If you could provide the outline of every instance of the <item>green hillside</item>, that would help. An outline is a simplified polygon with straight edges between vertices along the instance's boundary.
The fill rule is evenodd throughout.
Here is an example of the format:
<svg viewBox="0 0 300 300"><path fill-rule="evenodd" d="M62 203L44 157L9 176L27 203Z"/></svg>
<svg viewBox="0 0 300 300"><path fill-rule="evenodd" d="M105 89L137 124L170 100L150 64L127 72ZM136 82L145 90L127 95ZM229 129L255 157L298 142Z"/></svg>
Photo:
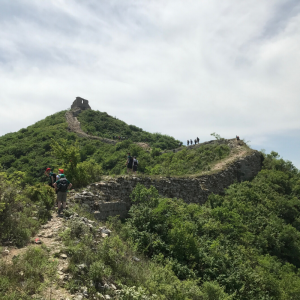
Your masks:
<svg viewBox="0 0 300 300"><path fill-rule="evenodd" d="M147 142L152 148L169 149L173 149L178 148L179 142L172 137L158 133L153 134L145 131L138 127L133 125L129 125L122 121L107 114L107 113L98 111L90 110L85 110L80 113L78 119L81 123L82 129L92 135L97 136L113 139L113 136L118 136L125 137L129 139L134 142Z"/></svg>
<svg viewBox="0 0 300 300"><path fill-rule="evenodd" d="M110 236L100 238L98 228L104 226L95 220L92 228L82 220L93 217L76 204L65 215L73 217L63 223L57 240L63 251L51 253L45 245L38 247L28 247L11 262L0 258L0 298L5 300L20 299L33 299L33 294L44 295L46 290L62 288L57 272L60 253L68 253L68 278L62 287L73 294L82 292L82 287L86 287L85 299L104 299L99 294L110 295L111 299L186 300L254 300L258 299L279 300L300 299L300 173L291 163L281 159L273 152L265 156L263 170L250 182L235 183L227 189L225 195L210 195L209 200L204 205L188 204L181 199L161 197L154 187L148 189L138 184L132 194L133 203L127 219L123 222L114 217L104 225L112 231ZM9 180L6 173L0 173L0 253L8 241L11 249L13 245L24 246L51 214L55 195L51 188L42 184L35 186L20 187L15 177ZM104 284L113 284L118 288L119 297L114 289L103 288Z"/></svg>
<svg viewBox="0 0 300 300"><path fill-rule="evenodd" d="M101 238L97 229L104 225L95 220L93 228L83 225L84 217L93 218L76 203L64 215L73 217L63 223L58 241L68 255L69 276L63 287L74 294L81 291L82 287L87 287L88 294L87 299L95 299L100 293L114 296L116 292L112 289L102 289L103 284L113 283L121 293L119 299L232 300L276 299L281 300L300 299L300 173L291 162L281 160L276 151L264 156L263 168L252 181L232 184L223 195L210 195L205 205L188 204L182 199L171 199L160 196L154 186L148 189L138 184L131 196L133 203L127 219L122 222L114 217L104 224L112 230L111 236ZM126 172L125 162L128 150L140 160L139 172L150 175L188 176L209 170L218 162L224 163L238 154L251 152L245 144L234 150L221 140L194 148L184 148L177 153L169 152L160 155L161 150L153 146L163 142L167 148L174 139L160 135L134 130L127 134L128 139L115 145L107 144L101 141L78 137L75 133L69 132L64 111L48 117L25 129L0 137L0 162L5 171L0 173L0 253L8 245L11 252L14 246L21 247L26 246L30 240L51 217L55 198L53 188L34 181L45 181L43 174L46 167L65 167L67 176L77 187L86 185L102 174L122 174ZM11 262L0 258L0 298L9 300L16 299L32 299L32 295L41 293L50 288L58 287L57 265L59 253L51 254L46 246L29 247ZM114 132L130 126L105 114L91 111L81 115L80 120L90 134L107 137ZM142 140L146 134L154 149L146 151L133 142ZM125 135L123 131L115 134ZM84 271L77 266L84 266Z"/></svg>
<svg viewBox="0 0 300 300"><path fill-rule="evenodd" d="M77 162L92 162L88 166L82 165L80 170L89 169L91 165L97 166L101 173L113 175L124 174L126 170L125 164L128 152L139 159L139 172L151 175L190 175L209 170L213 163L227 157L230 153L229 146L220 144L204 145L196 149L186 149L184 146L182 151L176 153L170 152L159 155L161 150L177 148L179 141L169 136L156 133L148 133L133 125L129 125L106 114L96 111L88 110L81 113L78 118L81 123L83 130L88 131L90 135L100 136L110 138L114 135L126 136L127 139L114 145L105 143L99 140L78 137L75 133L68 131L68 125L65 119L65 111L59 112L15 133L10 133L0 137L0 165L9 174L19 171L25 172L24 183L45 182L44 170L48 167L52 168L56 173L59 166L65 168L68 176L72 178L74 171L66 158L70 146L78 154ZM152 148L151 152L145 150L134 143L146 140ZM89 180L96 180L96 176L85 180L77 178L77 181L81 181L81 185ZM59 145L53 146L54 141Z"/></svg>

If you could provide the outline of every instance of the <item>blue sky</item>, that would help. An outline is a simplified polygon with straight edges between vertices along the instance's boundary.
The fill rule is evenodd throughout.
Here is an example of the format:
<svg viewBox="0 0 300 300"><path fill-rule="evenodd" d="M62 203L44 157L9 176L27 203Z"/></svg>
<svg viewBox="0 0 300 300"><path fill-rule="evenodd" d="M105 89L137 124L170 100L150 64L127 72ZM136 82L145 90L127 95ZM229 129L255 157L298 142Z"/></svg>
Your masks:
<svg viewBox="0 0 300 300"><path fill-rule="evenodd" d="M202 141L211 139L210 133L215 132L226 138L239 136L247 141L256 149L274 150L300 168L299 146L300 136L300 2L295 0L253 1L230 0L226 1L206 0L201 1L163 0L142 1L138 0L87 1L39 0L1 0L0 5L0 122L0 135L19 130L53 113L69 108L77 95L88 99L93 109L103 111L148 131L166 133L183 141L198 136Z"/></svg>

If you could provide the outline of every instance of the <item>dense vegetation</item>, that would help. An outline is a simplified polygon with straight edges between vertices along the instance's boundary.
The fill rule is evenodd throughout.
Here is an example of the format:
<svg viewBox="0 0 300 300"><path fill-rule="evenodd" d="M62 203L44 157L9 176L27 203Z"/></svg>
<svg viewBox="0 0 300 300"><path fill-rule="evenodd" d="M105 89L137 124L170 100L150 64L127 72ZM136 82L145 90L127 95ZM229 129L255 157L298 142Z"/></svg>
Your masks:
<svg viewBox="0 0 300 300"><path fill-rule="evenodd" d="M155 188L147 189L140 185L135 190L131 198L137 203L130 209L130 216L122 230L123 237L132 241L139 250L156 261L160 261L164 265L171 265L173 270L177 277L183 280L194 279L200 279L204 282L216 281L235 299L300 299L300 275L298 269L300 265L300 172L290 163L277 158L277 153L272 153L266 156L263 169L253 181L232 185L226 192L226 196L211 195L208 202L203 206L188 204L179 199L160 198Z"/></svg>
<svg viewBox="0 0 300 300"><path fill-rule="evenodd" d="M160 197L154 188L147 189L141 185L136 187L132 195L133 205L130 211L130 217L123 223L114 218L106 225L113 230L112 236L96 243L98 232L84 226L82 222L69 221L61 235L70 260L69 271L72 275L66 286L72 292L79 291L81 286L87 286L90 300L99 292L103 292L102 286L107 282L114 282L121 291L119 299L201 299L205 300L222 299L300 299L300 293L300 173L291 163L278 158L277 153L265 154L264 167L253 181L234 184L228 188L224 196L212 195L204 206L186 204L183 200ZM2 245L9 241L20 246L26 244L42 223L49 218L54 199L53 190L44 185L28 186L22 188L21 183L25 175L21 172L8 173L2 172L0 178L1 185L0 222L0 237ZM30 299L32 294L42 292L50 282L55 281L56 261L50 258L46 248L38 249L29 249L25 254L14 259L12 265L0 261L0 297L6 300L22 298ZM75 146L67 148L67 155L76 155L79 160L80 154ZM82 216L86 215L80 207L74 207L69 213L77 212ZM84 264L84 269L78 268L78 264ZM106 295L113 291L105 290ZM139 262L132 257L139 257Z"/></svg>
<svg viewBox="0 0 300 300"><path fill-rule="evenodd" d="M157 190L138 185L132 194L133 205L125 222L113 218L106 225L114 230L112 236L96 243L98 232L83 226L82 222L69 221L61 236L70 260L69 272L73 275L66 286L72 293L78 291L81 286L86 286L91 300L106 282L114 282L121 290L120 299L201 299L205 300L226 299L300 299L300 173L291 163L281 159L276 152L265 155L263 170L250 182L237 183L230 186L224 195L211 195L205 205L187 204L181 199L170 199L159 196ZM102 131L107 138L109 134L123 135L131 138L113 146L99 141L78 138L74 133L68 133L63 111L16 133L8 134L0 138L0 161L4 168L0 173L0 245L25 246L43 223L50 219L55 198L53 189L36 181L45 181L43 174L46 167L64 167L68 177L78 188L99 179L102 174L122 174L126 171L125 162L128 151L139 158L139 172L151 175L180 175L193 174L210 169L211 164L230 155L230 148L219 140L214 144L206 145L193 150L186 148L177 153L169 152L159 156L161 149L154 147L149 153L132 142L144 138L144 132L131 127L132 132L114 132L123 127L122 122L99 112L87 111L82 116L81 123L95 126L87 129L92 135ZM41 292L50 282L55 281L56 263L49 255L47 248L36 249L29 248L23 256L15 257L11 264L0 260L0 298L5 300L18 299L31 299L31 295ZM172 144L168 137L160 141L161 137L155 134L147 137L157 147L167 148ZM75 207L77 214L86 215L80 207ZM84 264L84 269L79 269L78 264Z"/></svg>
<svg viewBox="0 0 300 300"><path fill-rule="evenodd" d="M223 289L218 283L211 281L199 285L199 280L195 279L180 280L175 274L172 268L172 264L163 264L159 261L151 260L144 258L141 254L137 259L134 244L122 240L116 232L122 227L121 223L117 219L113 219L106 225L114 229L113 235L97 243L98 232L95 229L91 230L84 223L77 219L71 218L67 224L67 228L61 235L66 247L66 251L70 257L69 271L72 275L72 279L68 283L66 287L73 293L80 290L82 286L87 286L88 299L92 299L99 292L114 296L115 294L113 290L103 288L105 284L112 282L118 286L119 290L119 300L146 300L163 299L186 300L190 299L209 300L213 300L217 299L221 300L230 299ZM92 218L78 207L76 209L80 216L85 215L90 218Z"/></svg>
<svg viewBox="0 0 300 300"><path fill-rule="evenodd" d="M45 185L39 184L22 188L21 183L25 175L23 172L16 172L9 176L4 172L0 172L0 245L6 243L18 246L23 246L28 243L32 235L36 233L40 226L51 217L53 205L55 200L55 194L53 189Z"/></svg>
<svg viewBox="0 0 300 300"><path fill-rule="evenodd" d="M152 148L169 149L174 149L179 147L179 141L170 136L157 133L152 134L148 132L144 131L140 128L133 125L129 125L124 122L105 113L97 111L90 110L82 111L78 118L81 123L82 129L90 134L107 138L113 139L113 136L117 136L126 137L126 139L129 139L134 142L147 142Z"/></svg>
<svg viewBox="0 0 300 300"><path fill-rule="evenodd" d="M67 123L65 122L64 111L62 112L49 116L43 120L38 122L33 125L26 128L22 129L15 133L10 133L0 137L0 164L10 174L16 171L20 171L25 172L24 182L32 184L31 183L38 181L46 181L43 175L46 168L51 167L53 168L57 166L58 162L51 154L51 139L56 139L63 138L73 142L76 140L76 135L67 131Z"/></svg>
<svg viewBox="0 0 300 300"><path fill-rule="evenodd" d="M139 159L139 172L151 175L182 175L198 173L209 169L213 163L228 156L230 151L228 146L218 141L213 145L206 145L193 150L183 147L182 151L176 153L170 152L159 155L163 149L177 147L179 142L170 137L159 134L151 134L107 115L107 114L90 110L81 112L80 117L83 126L94 126L96 131L89 127L89 133L97 135L102 134L108 138L113 131L120 131L120 135L125 135L130 139L120 142L115 145L107 144L97 140L78 138L76 134L68 131L64 110L15 133L10 133L0 137L0 164L9 175L17 171L25 172L25 175L22 180L22 185L48 181L43 172L48 166L57 173L59 168L63 167L76 187L85 185L92 181L98 180L101 174L117 175L126 173L125 163L128 151ZM147 151L137 145L132 141L140 141L146 138L152 147L152 151ZM88 174L96 174L91 176Z"/></svg>
<svg viewBox="0 0 300 300"><path fill-rule="evenodd" d="M229 147L226 145L219 145L218 143L209 145L203 145L196 149L184 149L176 153L170 152L159 155L160 149L155 148L150 152L145 151L140 147L128 141L124 141L113 146L107 144L95 150L95 151L90 157L90 159L94 159L100 165L105 174L123 174L126 170L125 164L127 155L127 151L138 158L139 163L138 172L153 175L178 175L193 174L210 169L211 164L229 155L230 151ZM87 153L92 153L93 151L88 144L87 146L81 148L80 152L82 159L88 158Z"/></svg>

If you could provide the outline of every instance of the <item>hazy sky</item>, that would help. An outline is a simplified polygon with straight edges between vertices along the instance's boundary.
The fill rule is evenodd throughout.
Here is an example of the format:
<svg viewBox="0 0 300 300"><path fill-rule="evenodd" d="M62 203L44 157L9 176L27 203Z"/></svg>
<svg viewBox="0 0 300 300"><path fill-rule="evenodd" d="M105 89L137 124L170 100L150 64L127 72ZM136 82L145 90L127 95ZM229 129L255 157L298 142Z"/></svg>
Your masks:
<svg viewBox="0 0 300 300"><path fill-rule="evenodd" d="M199 136L201 141L212 139L210 133L215 132L226 138L232 138L236 135L251 141L250 145L256 149L274 150L300 168L299 148L300 144L300 0L294 0L227 0L192 0L147 0L111 0L107 1L91 0L80 1L70 0L0 0L0 135L19 130L51 114L69 108L76 96L88 99L92 108L109 114L151 132L159 132L171 135L182 141Z"/></svg>

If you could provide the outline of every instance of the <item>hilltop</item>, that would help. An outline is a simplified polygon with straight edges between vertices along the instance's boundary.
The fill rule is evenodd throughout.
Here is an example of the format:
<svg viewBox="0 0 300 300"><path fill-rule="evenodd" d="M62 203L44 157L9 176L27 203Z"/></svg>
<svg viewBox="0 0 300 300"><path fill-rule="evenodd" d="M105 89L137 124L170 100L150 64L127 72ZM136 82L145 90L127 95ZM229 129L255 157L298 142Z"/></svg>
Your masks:
<svg viewBox="0 0 300 300"><path fill-rule="evenodd" d="M44 181L44 171L48 166L55 170L64 162L53 154L53 140L66 147L76 145L80 162L90 161L98 165L102 173L108 175L119 175L126 173L125 162L128 151L139 158L139 172L150 175L189 176L203 172L218 169L237 155L244 155L252 150L242 143L238 144L233 140L217 140L200 144L192 147L179 146L180 142L172 137L158 133L149 133L134 125L129 125L122 121L103 112L95 111L89 108L85 109L78 107L73 107L71 111L61 111L15 133L10 133L0 137L0 166L10 174L19 171L26 172L24 182L30 183L38 181ZM77 127L77 132L70 124L70 117ZM116 135L126 138L122 140L115 140ZM67 151L65 147L63 151Z"/></svg>
<svg viewBox="0 0 300 300"><path fill-rule="evenodd" d="M80 148L81 161L85 161L95 154L99 148L104 154L97 158L98 162L103 161L103 169L107 171L111 164L108 159L115 150L114 146L118 149L128 148L133 145L133 141L141 141L146 140L150 147L154 148L158 146L162 149L170 149L178 147L179 141L169 136L156 133L153 134L145 131L133 125L129 125L108 115L109 114L90 110L88 111L82 111L80 118L83 122L83 128L88 123L90 127L96 124L97 130L101 126L101 135L111 137L112 134L126 136L127 140L116 147L117 141L111 145L106 144L105 141L94 139L89 139L79 136L75 133L69 130L66 116L67 111L62 111L49 116L42 120L26 128L20 129L18 132L10 133L0 137L0 165L9 173L16 171L22 171L27 173L26 181L30 182L38 180L43 180L43 173L46 167L55 168L62 163L54 157L51 152L51 147L52 139L56 141L66 140L69 145L75 144L76 140ZM126 154L122 152L122 158L118 156L118 160L126 161ZM93 133L99 137L99 131Z"/></svg>

